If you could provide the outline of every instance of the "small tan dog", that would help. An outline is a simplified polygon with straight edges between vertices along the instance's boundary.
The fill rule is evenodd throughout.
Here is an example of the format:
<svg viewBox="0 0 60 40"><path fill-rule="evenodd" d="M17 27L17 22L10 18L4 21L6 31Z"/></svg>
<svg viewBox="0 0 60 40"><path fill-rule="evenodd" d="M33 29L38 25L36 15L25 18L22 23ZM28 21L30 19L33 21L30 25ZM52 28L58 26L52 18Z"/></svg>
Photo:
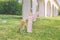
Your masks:
<svg viewBox="0 0 60 40"><path fill-rule="evenodd" d="M19 29L20 34L21 33L26 32L26 27L27 29L26 25L26 21L25 20L21 20L20 25L21 23L21 27Z"/></svg>
<svg viewBox="0 0 60 40"><path fill-rule="evenodd" d="M25 20L21 20L21 24L22 26L26 26L26 21Z"/></svg>

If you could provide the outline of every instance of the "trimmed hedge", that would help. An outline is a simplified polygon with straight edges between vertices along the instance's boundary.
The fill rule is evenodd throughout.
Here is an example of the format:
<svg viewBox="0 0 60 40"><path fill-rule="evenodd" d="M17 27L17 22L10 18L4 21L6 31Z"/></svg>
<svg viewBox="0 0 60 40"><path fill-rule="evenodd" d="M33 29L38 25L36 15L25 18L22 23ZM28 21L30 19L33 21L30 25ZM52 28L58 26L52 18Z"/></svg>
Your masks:
<svg viewBox="0 0 60 40"><path fill-rule="evenodd" d="M21 15L22 13L22 3L20 3L16 0L12 0L14 1L10 0L8 1L0 1L0 14L8 14L17 15Z"/></svg>

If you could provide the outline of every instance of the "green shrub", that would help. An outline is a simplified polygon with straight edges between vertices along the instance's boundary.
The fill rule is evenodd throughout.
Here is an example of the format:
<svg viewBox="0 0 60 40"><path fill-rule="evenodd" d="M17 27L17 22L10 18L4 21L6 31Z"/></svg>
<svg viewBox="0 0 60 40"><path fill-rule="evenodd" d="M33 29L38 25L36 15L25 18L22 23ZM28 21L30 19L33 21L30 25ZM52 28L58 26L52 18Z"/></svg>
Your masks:
<svg viewBox="0 0 60 40"><path fill-rule="evenodd" d="M21 15L22 13L22 3L20 3L16 0L11 0L7 1L0 1L0 14L10 14L17 15Z"/></svg>

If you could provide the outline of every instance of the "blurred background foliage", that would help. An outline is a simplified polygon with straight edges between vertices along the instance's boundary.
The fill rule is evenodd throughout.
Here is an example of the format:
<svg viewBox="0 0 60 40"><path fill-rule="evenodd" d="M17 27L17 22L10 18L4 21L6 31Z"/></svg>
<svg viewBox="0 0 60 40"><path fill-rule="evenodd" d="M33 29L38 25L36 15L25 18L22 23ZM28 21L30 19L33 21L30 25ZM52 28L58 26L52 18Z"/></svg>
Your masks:
<svg viewBox="0 0 60 40"><path fill-rule="evenodd" d="M0 14L6 14L10 15L8 14L12 15L10 14L15 15L21 15L22 13L22 3L20 2L17 1L19 0L0 0Z"/></svg>
<svg viewBox="0 0 60 40"><path fill-rule="evenodd" d="M59 12L58 10L60 16L60 6L59 8Z"/></svg>

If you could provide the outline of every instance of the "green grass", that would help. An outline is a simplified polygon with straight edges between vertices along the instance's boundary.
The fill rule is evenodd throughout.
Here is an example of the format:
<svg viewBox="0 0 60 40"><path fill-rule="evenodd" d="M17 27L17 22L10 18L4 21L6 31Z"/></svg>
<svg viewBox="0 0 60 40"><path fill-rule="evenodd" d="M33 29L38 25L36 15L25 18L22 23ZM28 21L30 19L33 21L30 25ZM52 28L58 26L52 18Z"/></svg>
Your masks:
<svg viewBox="0 0 60 40"><path fill-rule="evenodd" d="M42 18L44 19L40 18L37 18L36 22L33 22L33 27L32 31L34 31L32 33L28 33L24 32L26 33L23 32L23 34L21 34L18 32L17 32L19 27L21 27L20 24L21 17L20 16L12 15L0 15L0 40L60 40L60 17L56 17L50 18L52 17L48 18ZM7 20L7 23L3 24L5 23L2 23L2 20Z"/></svg>

